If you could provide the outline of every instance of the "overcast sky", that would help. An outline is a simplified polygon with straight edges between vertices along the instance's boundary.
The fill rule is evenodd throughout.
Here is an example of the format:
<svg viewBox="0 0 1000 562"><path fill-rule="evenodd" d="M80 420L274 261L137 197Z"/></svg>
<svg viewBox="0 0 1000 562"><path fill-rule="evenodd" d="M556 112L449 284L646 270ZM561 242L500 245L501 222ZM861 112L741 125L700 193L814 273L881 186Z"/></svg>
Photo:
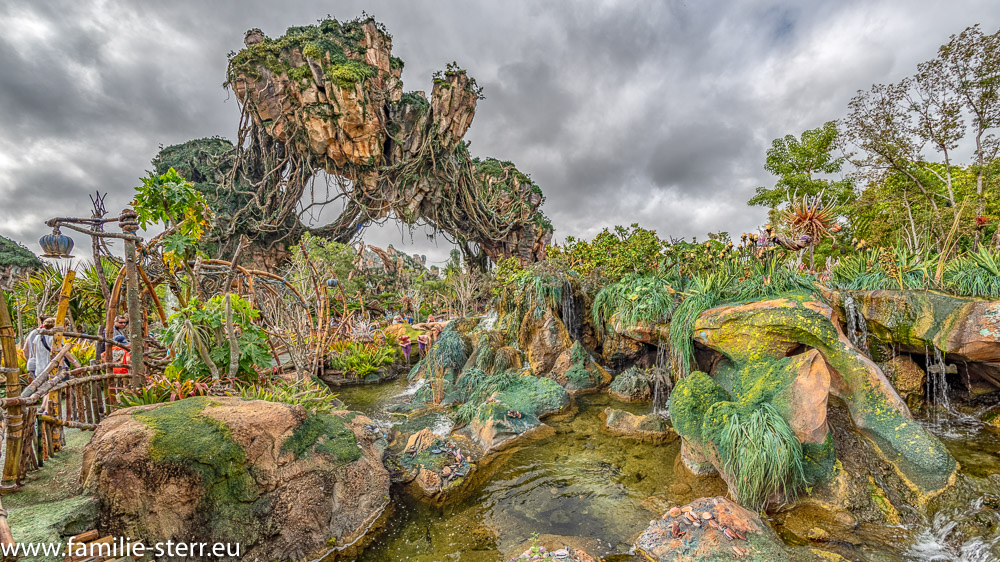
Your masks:
<svg viewBox="0 0 1000 562"><path fill-rule="evenodd" d="M228 51L241 49L244 30L255 27L276 38L289 26L311 24L328 14L346 21L366 11L385 23L393 37L393 53L405 61L404 90L430 90L431 73L455 59L486 89L469 134L473 154L511 160L541 186L547 198L543 209L555 225L557 239L594 236L602 227L637 222L665 236L691 237L722 229L737 234L764 222L765 211L744 204L758 185L774 183L762 165L771 140L844 116L848 99L859 89L908 76L952 34L978 22L990 33L1000 27L1000 5L995 1L769 1L605 2L337 1L228 1L2 0L0 9L0 232L35 250L48 216L89 214L89 193L107 191L109 211L119 212L160 147L212 135L234 138L239 112L234 97L223 88ZM436 248L425 236L388 225L365 236L371 243L405 245L437 261L446 259L449 249L443 239Z"/></svg>

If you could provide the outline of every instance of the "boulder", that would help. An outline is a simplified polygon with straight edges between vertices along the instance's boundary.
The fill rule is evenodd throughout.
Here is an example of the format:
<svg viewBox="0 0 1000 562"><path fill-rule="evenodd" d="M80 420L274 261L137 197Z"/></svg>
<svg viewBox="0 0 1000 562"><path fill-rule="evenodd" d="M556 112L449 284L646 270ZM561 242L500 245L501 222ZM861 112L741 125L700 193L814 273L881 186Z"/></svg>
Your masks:
<svg viewBox="0 0 1000 562"><path fill-rule="evenodd" d="M573 343L571 347L560 354L546 376L554 380L573 394L596 391L611 382L612 377L605 369L595 362L588 351L578 341Z"/></svg>
<svg viewBox="0 0 1000 562"><path fill-rule="evenodd" d="M700 315L695 324L694 340L723 354L735 365L774 362L809 348L817 350L827 365L830 376L830 393L847 403L854 424L875 440L884 455L927 500L954 482L958 464L940 441L914 420L908 408L878 366L856 348L843 333L831 307L813 298L787 297L713 308ZM675 419L674 424L684 436Z"/></svg>
<svg viewBox="0 0 1000 562"><path fill-rule="evenodd" d="M924 407L924 389L926 381L926 373L908 354L894 356L886 364L884 369L892 385L904 400L911 410L918 410Z"/></svg>
<svg viewBox="0 0 1000 562"><path fill-rule="evenodd" d="M381 432L373 431L370 419L346 410L329 414L307 414L302 406L266 401L247 401L234 397L195 397L173 402L118 410L102 421L85 450L80 479L85 490L100 500L100 526L108 534L142 540L148 544L166 541L239 543L247 559L312 560L334 552L348 557L372 538L370 532L387 512L390 479L381 459L387 444Z"/></svg>
<svg viewBox="0 0 1000 562"><path fill-rule="evenodd" d="M690 562L740 559L777 561L790 560L779 537L754 513L723 497L699 498L686 506L673 508L660 519L653 520L637 540L635 547L646 559L655 562Z"/></svg>
<svg viewBox="0 0 1000 562"><path fill-rule="evenodd" d="M653 389L650 381L651 373L636 367L630 367L616 376L609 387L609 394L616 399L625 402L638 402L651 400Z"/></svg>
<svg viewBox="0 0 1000 562"><path fill-rule="evenodd" d="M536 319L534 314L525 314L519 334L519 338L522 349L526 350L527 359L533 371L537 374L545 374L552 370L557 361L563 353L569 351L573 344L568 331L563 323L552 310L546 308L544 313L541 317Z"/></svg>
<svg viewBox="0 0 1000 562"><path fill-rule="evenodd" d="M661 443L670 443L679 437L673 430L665 416L658 414L637 415L613 408L606 408L600 415L604 421L604 429L610 434L646 442Z"/></svg>

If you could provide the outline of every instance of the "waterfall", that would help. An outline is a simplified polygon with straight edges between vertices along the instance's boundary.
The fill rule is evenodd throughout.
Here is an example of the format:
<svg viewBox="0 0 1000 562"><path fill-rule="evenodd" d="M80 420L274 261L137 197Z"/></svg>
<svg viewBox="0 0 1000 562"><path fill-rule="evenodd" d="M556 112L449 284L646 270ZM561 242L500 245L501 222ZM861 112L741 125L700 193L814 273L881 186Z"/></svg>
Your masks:
<svg viewBox="0 0 1000 562"><path fill-rule="evenodd" d="M657 353L654 367L651 372L652 394L652 410L654 414L668 415L667 403L672 387L671 371L669 363L671 358L666 346L661 342L657 347Z"/></svg>
<svg viewBox="0 0 1000 562"><path fill-rule="evenodd" d="M847 323L847 333L849 340L867 356L870 356L870 351L868 343L868 329L866 320L851 295L847 295L844 302L844 305Z"/></svg>
<svg viewBox="0 0 1000 562"><path fill-rule="evenodd" d="M573 340L580 340L581 336L576 313L576 304L573 293L573 287L569 280L565 280L562 288L561 309L562 320Z"/></svg>
<svg viewBox="0 0 1000 562"><path fill-rule="evenodd" d="M947 380L948 368L943 354L940 349L934 346L934 357L932 363L929 350L925 345L925 353L927 380L928 391L927 392L927 399L928 403L932 408L936 419L939 412L943 411L948 413L951 409L948 394L948 387Z"/></svg>

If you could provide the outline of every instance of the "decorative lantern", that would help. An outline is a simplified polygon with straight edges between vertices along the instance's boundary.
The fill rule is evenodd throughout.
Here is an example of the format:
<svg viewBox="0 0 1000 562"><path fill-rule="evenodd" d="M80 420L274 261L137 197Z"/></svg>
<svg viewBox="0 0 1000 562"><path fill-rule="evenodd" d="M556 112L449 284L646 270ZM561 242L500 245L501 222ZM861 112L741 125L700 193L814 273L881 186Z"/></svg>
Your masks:
<svg viewBox="0 0 1000 562"><path fill-rule="evenodd" d="M69 254L73 250L74 242L70 237L62 234L58 226L53 228L52 233L44 236L39 239L39 243L44 253L41 257L50 258L68 258L73 257Z"/></svg>
<svg viewBox="0 0 1000 562"><path fill-rule="evenodd" d="M338 279L334 278L330 278L332 279L327 279L326 282L327 287L332 288L337 287L339 283Z"/></svg>

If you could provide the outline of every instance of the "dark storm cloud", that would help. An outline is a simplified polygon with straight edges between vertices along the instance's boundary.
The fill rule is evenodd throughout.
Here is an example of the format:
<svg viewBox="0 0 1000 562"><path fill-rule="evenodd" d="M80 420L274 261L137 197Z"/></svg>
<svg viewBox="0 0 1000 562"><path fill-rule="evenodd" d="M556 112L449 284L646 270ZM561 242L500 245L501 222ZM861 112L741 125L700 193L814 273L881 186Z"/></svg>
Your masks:
<svg viewBox="0 0 1000 562"><path fill-rule="evenodd" d="M430 91L430 74L455 59L487 88L468 136L474 154L512 160L542 186L558 236L591 236L605 226L638 222L666 236L693 236L716 230L745 231L764 221L764 211L744 206L756 187L773 182L761 165L771 139L841 117L855 90L906 76L952 34L977 21L990 30L1000 25L1000 15L984 0L959 2L819 2L804 4L790 0L622 2L492 2L479 4L462 1L221 2L13 1L0 5L0 194L8 204L0 207L0 232L32 244L45 229L41 222L52 215L86 213L87 195L97 189L110 192L109 209L120 210L160 146L211 135L234 137L238 114L234 98L222 89L228 51L240 49L244 30L258 26L271 37L328 15L348 20L366 10L388 25L395 54L405 60L405 89ZM406 245L439 261L447 258L448 244L427 242L424 230L389 225L368 231L372 243Z"/></svg>

